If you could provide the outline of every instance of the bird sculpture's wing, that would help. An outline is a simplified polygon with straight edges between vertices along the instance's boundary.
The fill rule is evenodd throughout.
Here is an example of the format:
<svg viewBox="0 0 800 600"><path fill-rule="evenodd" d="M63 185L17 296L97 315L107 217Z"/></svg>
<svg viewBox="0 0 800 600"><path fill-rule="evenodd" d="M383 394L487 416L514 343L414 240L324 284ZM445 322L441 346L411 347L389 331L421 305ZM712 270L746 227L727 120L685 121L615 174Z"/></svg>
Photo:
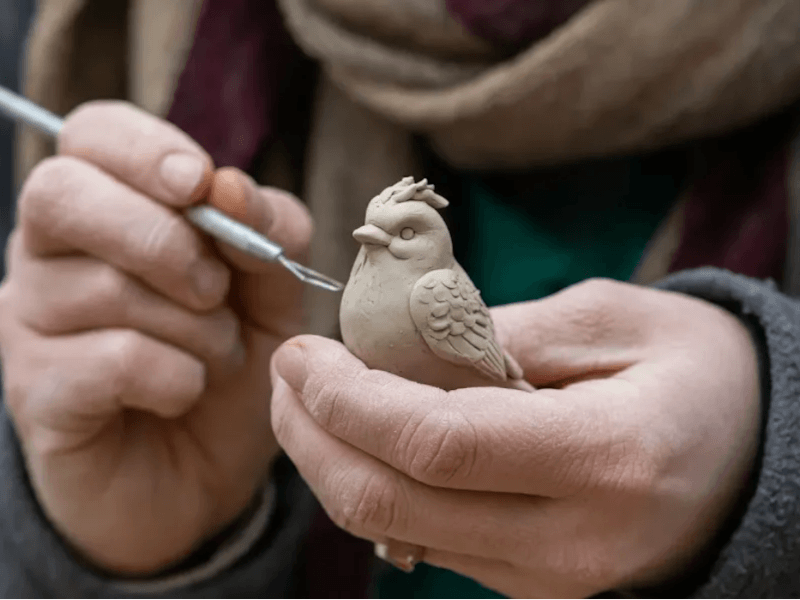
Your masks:
<svg viewBox="0 0 800 600"><path fill-rule="evenodd" d="M454 363L474 367L490 379L504 382L507 378L507 372L516 371L495 338L493 323L488 309L475 286L466 274L448 269L443 269L430 272L421 277L413 288L410 299L410 311L415 325L433 352L439 357Z"/></svg>

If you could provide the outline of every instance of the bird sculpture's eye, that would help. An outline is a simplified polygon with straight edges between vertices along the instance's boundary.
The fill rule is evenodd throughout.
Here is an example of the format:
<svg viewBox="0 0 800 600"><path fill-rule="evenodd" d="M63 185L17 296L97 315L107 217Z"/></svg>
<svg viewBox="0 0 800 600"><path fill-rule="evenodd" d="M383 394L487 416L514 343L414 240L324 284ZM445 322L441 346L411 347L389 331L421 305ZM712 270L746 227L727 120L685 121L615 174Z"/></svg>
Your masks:
<svg viewBox="0 0 800 600"><path fill-rule="evenodd" d="M410 227L407 227L401 230L400 234L401 238L405 240L409 240L413 238L415 234L415 230Z"/></svg>

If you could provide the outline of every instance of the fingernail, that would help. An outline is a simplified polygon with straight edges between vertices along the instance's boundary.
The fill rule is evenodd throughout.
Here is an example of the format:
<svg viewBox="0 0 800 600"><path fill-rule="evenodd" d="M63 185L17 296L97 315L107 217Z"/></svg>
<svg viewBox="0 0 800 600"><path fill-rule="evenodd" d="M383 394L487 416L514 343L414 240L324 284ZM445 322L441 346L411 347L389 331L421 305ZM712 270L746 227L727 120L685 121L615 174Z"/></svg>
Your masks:
<svg viewBox="0 0 800 600"><path fill-rule="evenodd" d="M375 543L374 550L376 556L397 568L407 573L413 572L416 564L422 561L425 550L423 547L390 540L388 544L379 543Z"/></svg>
<svg viewBox="0 0 800 600"><path fill-rule="evenodd" d="M374 543L374 552L377 557L383 560L388 562L389 559L388 554L388 545L381 543Z"/></svg>
<svg viewBox="0 0 800 600"><path fill-rule="evenodd" d="M199 157L184 153L175 153L167 156L161 161L160 172L163 181L170 191L180 198L189 198L201 182L205 171L205 164Z"/></svg>
<svg viewBox="0 0 800 600"><path fill-rule="evenodd" d="M302 392L307 378L307 372L305 351L297 343L287 342L277 350L275 356L275 368L281 378L296 392Z"/></svg>
<svg viewBox="0 0 800 600"><path fill-rule="evenodd" d="M227 290L228 274L225 268L206 261L200 261L191 267L190 274L196 293L201 299L217 298L221 298Z"/></svg>

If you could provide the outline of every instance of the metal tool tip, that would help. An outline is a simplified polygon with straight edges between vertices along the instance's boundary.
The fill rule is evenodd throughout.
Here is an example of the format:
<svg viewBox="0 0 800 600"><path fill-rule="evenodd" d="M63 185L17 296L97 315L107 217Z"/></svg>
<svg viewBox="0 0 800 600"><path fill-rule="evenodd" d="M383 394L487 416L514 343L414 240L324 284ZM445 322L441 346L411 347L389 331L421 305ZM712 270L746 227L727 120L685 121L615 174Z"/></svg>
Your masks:
<svg viewBox="0 0 800 600"><path fill-rule="evenodd" d="M281 255L278 259L281 263L301 281L332 292L339 292L343 290L344 286L339 282L331 278L321 274L309 268L299 264Z"/></svg>

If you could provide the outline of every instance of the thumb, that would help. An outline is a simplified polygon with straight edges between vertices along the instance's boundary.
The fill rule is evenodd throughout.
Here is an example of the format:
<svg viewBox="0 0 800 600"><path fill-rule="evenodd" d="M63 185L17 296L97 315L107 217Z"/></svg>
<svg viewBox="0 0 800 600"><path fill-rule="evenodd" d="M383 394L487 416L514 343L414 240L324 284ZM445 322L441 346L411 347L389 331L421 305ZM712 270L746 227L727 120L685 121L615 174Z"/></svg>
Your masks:
<svg viewBox="0 0 800 600"><path fill-rule="evenodd" d="M642 290L634 286L609 280L593 279L575 285L549 297L540 300L509 305L493 309L492 314L499 342L518 362L529 382L535 386L558 387L584 379L612 376L642 359L649 322L641 309L638 296Z"/></svg>

